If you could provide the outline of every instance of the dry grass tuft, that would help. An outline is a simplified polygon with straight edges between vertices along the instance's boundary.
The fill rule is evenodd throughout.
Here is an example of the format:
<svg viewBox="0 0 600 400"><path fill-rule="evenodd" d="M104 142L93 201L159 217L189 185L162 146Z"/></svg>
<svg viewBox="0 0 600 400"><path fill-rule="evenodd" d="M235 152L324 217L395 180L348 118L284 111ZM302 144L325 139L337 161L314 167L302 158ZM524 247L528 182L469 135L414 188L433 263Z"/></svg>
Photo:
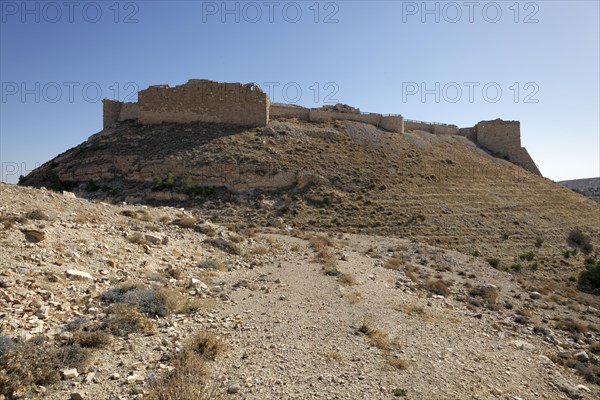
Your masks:
<svg viewBox="0 0 600 400"><path fill-rule="evenodd" d="M171 224L176 225L183 228L193 228L197 221L195 218L189 217L184 217L176 219Z"/></svg>
<svg viewBox="0 0 600 400"><path fill-rule="evenodd" d="M209 383L209 376L204 360L201 355L190 352L183 352L176 360L174 364L175 370L169 374L149 385L149 394L143 397L150 400L208 400L216 398L216 385Z"/></svg>
<svg viewBox="0 0 600 400"><path fill-rule="evenodd" d="M451 292L449 288L447 283L442 280L437 279L439 280L432 281L428 281L424 284L424 288L433 294L447 297Z"/></svg>
<svg viewBox="0 0 600 400"><path fill-rule="evenodd" d="M103 348L109 345L112 341L112 337L105 332L99 331L79 331L74 334L74 342L84 348Z"/></svg>
<svg viewBox="0 0 600 400"><path fill-rule="evenodd" d="M108 317L104 319L99 328L100 330L109 332L114 335L123 337L135 333L144 333L151 332L154 328L152 321L131 306L120 304L115 304L110 308Z"/></svg>
<svg viewBox="0 0 600 400"><path fill-rule="evenodd" d="M200 332L187 341L183 349L177 356L174 363L175 370L171 373L149 385L150 392L147 398L151 400L207 400L216 398L217 385L210 382L206 361L213 360L226 351L227 347L225 343L221 341L212 333Z"/></svg>
<svg viewBox="0 0 600 400"><path fill-rule="evenodd" d="M399 270L402 264L402 260L398 258L393 257L386 260L383 265L384 268L392 270Z"/></svg>
<svg viewBox="0 0 600 400"><path fill-rule="evenodd" d="M184 351L192 352L201 356L205 360L215 361L216 357L224 353L227 349L227 345L223 342L219 340L217 336L211 333L204 332L200 332L187 341Z"/></svg>
<svg viewBox="0 0 600 400"><path fill-rule="evenodd" d="M324 354L324 355L327 359L340 362L344 360L344 357L340 352L336 351L331 351Z"/></svg>
<svg viewBox="0 0 600 400"><path fill-rule="evenodd" d="M354 275L347 273L342 273L337 276L337 278L340 283L341 284L345 286L353 286L358 284L358 282Z"/></svg>
<svg viewBox="0 0 600 400"><path fill-rule="evenodd" d="M398 358L389 356L386 360L386 363L391 366L397 369L402 370L407 369L409 365L409 361Z"/></svg>
<svg viewBox="0 0 600 400"><path fill-rule="evenodd" d="M18 344L0 357L0 395L5 396L9 399L24 397L18 394L15 398L14 393L28 394L35 386L52 384L58 382L61 377L59 371L66 368L77 368L81 370L86 366L90 356L89 351L75 344L59 347L49 342L43 337L39 336Z"/></svg>
<svg viewBox="0 0 600 400"><path fill-rule="evenodd" d="M349 292L351 293L347 293L344 295L348 301L352 304L358 303L362 298L362 296L360 292Z"/></svg>

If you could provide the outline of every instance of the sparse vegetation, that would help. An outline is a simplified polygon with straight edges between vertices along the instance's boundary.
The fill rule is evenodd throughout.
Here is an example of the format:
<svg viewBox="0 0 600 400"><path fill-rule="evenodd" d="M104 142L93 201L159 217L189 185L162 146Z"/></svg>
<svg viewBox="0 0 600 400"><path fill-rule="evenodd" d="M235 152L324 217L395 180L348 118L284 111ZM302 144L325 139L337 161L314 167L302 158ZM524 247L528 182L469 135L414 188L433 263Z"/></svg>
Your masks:
<svg viewBox="0 0 600 400"><path fill-rule="evenodd" d="M572 246L577 247L582 250L586 254L590 254L593 250L593 244L591 243L591 239L589 235L585 234L579 227L570 231L568 238L568 243Z"/></svg>
<svg viewBox="0 0 600 400"><path fill-rule="evenodd" d="M227 345L211 333L199 332L187 341L181 352L176 355L174 365L175 369L170 373L150 384L150 392L146 398L153 400L209 400L216 397L216 385L211 383L205 361L213 360L226 351Z"/></svg>
<svg viewBox="0 0 600 400"><path fill-rule="evenodd" d="M344 360L344 357L340 352L336 351L331 351L326 353L325 352L325 357L330 360L334 360L335 361L340 362Z"/></svg>
<svg viewBox="0 0 600 400"><path fill-rule="evenodd" d="M497 269L499 268L500 264L500 260L497 258L487 258L486 260L492 268Z"/></svg>
<svg viewBox="0 0 600 400"><path fill-rule="evenodd" d="M348 273L342 273L337 276L338 280L342 285L349 286L353 286L357 284L358 282L356 278L352 274Z"/></svg>
<svg viewBox="0 0 600 400"><path fill-rule="evenodd" d="M595 261L594 263L592 259L586 259L585 269L579 274L578 285L579 289L583 291L590 292L596 294L600 294L600 261Z"/></svg>
<svg viewBox="0 0 600 400"><path fill-rule="evenodd" d="M108 346L112 341L112 336L102 331L79 331L74 334L74 341L79 345L84 348L102 348Z"/></svg>
<svg viewBox="0 0 600 400"><path fill-rule="evenodd" d="M525 253L520 255L519 258L522 261L531 261L535 258L535 254L533 251L529 251Z"/></svg>
<svg viewBox="0 0 600 400"><path fill-rule="evenodd" d="M116 304L110 307L108 316L104 319L98 329L104 331L109 332L113 335L123 337L135 333L142 333L151 332L154 328L153 322L134 308L130 306L122 304Z"/></svg>
<svg viewBox="0 0 600 400"><path fill-rule="evenodd" d="M391 366L397 369L402 370L407 369L410 363L406 360L391 356L386 357L386 363Z"/></svg>
<svg viewBox="0 0 600 400"><path fill-rule="evenodd" d="M432 280L425 282L424 288L433 294L442 296L447 297L451 292L448 286L447 282L446 282L442 280L437 280L431 281Z"/></svg>
<svg viewBox="0 0 600 400"><path fill-rule="evenodd" d="M227 253L234 255L241 255L241 250L240 246L235 244L228 240L220 238L208 238L204 240L204 244L205 243L221 250Z"/></svg>
<svg viewBox="0 0 600 400"><path fill-rule="evenodd" d="M29 393L35 386L53 384L61 379L60 370L67 368L76 368L83 369L89 360L90 353L76 344L70 344L62 346L58 346L51 343L42 336L37 336L27 341L11 346L10 350L0 356L0 394L11 400L22 397L17 393Z"/></svg>
<svg viewBox="0 0 600 400"><path fill-rule="evenodd" d="M101 300L109 304L116 304L114 303L124 304L135 308L146 315L153 317L155 316L162 317L166 316L178 308L179 297L178 292L172 289L168 289L156 286L148 287L138 284L127 284L119 287L107 289L101 296Z"/></svg>
<svg viewBox="0 0 600 400"><path fill-rule="evenodd" d="M391 257L386 260L383 265L384 268L393 270L397 270L401 267L402 263L401 259L395 257Z"/></svg>
<svg viewBox="0 0 600 400"><path fill-rule="evenodd" d="M519 272L521 271L523 266L522 265L521 263L514 263L510 266L510 270L511 270L515 272Z"/></svg>
<svg viewBox="0 0 600 400"><path fill-rule="evenodd" d="M535 247L539 249L540 248L541 248L544 242L544 239L540 236L539 235L536 239L535 243Z"/></svg>

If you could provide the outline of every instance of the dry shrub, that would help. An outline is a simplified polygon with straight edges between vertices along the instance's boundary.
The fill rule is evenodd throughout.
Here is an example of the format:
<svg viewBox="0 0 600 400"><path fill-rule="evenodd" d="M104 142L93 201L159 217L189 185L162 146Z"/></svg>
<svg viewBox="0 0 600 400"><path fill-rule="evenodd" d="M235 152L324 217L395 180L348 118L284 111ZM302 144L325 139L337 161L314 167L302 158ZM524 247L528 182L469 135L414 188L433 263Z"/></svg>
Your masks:
<svg viewBox="0 0 600 400"><path fill-rule="evenodd" d="M334 360L340 362L344 360L344 357L340 352L336 351L332 351L325 353L325 357L330 360Z"/></svg>
<svg viewBox="0 0 600 400"><path fill-rule="evenodd" d="M496 286L488 285L484 285L476 288L470 291L469 294L473 297L479 297L483 299L490 305L494 305L496 302L499 294L499 290Z"/></svg>
<svg viewBox="0 0 600 400"><path fill-rule="evenodd" d="M58 382L61 377L59 371L66 368L74 368L83 369L87 364L90 354L88 350L83 349L78 345L72 344L59 347L49 342L44 337L40 336L19 344L0 358L0 394L6 396L9 400L23 397L22 395L30 392L35 386L52 384Z"/></svg>
<svg viewBox="0 0 600 400"><path fill-rule="evenodd" d="M334 243L333 242L329 237L322 235L313 235L309 237L309 244L312 249L318 252L319 252L323 250L328 247L334 247Z"/></svg>
<svg viewBox="0 0 600 400"><path fill-rule="evenodd" d="M227 349L227 345L223 342L214 334L205 332L200 332L189 339L184 350L200 355L205 360L215 361L216 357L224 353Z"/></svg>
<svg viewBox="0 0 600 400"><path fill-rule="evenodd" d="M130 235L127 235L126 238L130 243L132 243L140 245L146 244L146 240L144 236L144 235L139 232L135 232Z"/></svg>
<svg viewBox="0 0 600 400"><path fill-rule="evenodd" d="M271 253L271 249L268 246L264 245L257 245L252 249L252 253L258 255L265 255Z"/></svg>
<svg viewBox="0 0 600 400"><path fill-rule="evenodd" d="M346 294L345 295L345 296L351 304L354 304L359 302L362 298L362 296L360 292L351 292Z"/></svg>
<svg viewBox="0 0 600 400"><path fill-rule="evenodd" d="M387 259L383 265L384 268L392 270L397 270L401 267L402 263L402 260L398 258L394 257Z"/></svg>
<svg viewBox="0 0 600 400"><path fill-rule="evenodd" d="M447 284L447 283L442 280L437 280L433 281L427 281L424 286L424 288L433 294L447 297L451 292Z"/></svg>
<svg viewBox="0 0 600 400"><path fill-rule="evenodd" d="M557 329L560 329L567 332L578 333L583 333L587 331L586 326L582 323L571 318L562 318L561 320L557 321L555 325Z"/></svg>
<svg viewBox="0 0 600 400"><path fill-rule="evenodd" d="M216 391L216 387L210 384L207 370L204 359L199 355L192 352L183 352L174 362L175 369L167 375L149 385L149 394L143 397L150 400L209 400L215 398Z"/></svg>
<svg viewBox="0 0 600 400"><path fill-rule="evenodd" d="M207 400L216 398L216 386L210 383L206 364L207 360L215 360L217 356L225 352L227 348L226 344L222 342L212 333L200 332L187 341L182 351L176 356L174 364L175 370L164 377L149 385L150 391L147 398L151 400Z"/></svg>
<svg viewBox="0 0 600 400"><path fill-rule="evenodd" d="M240 246L235 244L228 240L220 238L208 238L203 242L227 253L234 255L240 255L241 253Z"/></svg>
<svg viewBox="0 0 600 400"><path fill-rule="evenodd" d="M322 264L331 263L335 262L336 258L334 253L332 249L328 248L323 248L317 252L315 259L318 262Z"/></svg>
<svg viewBox="0 0 600 400"><path fill-rule="evenodd" d="M347 273L342 273L337 276L338 280L342 285L347 286L353 286L357 284L358 284L358 282L354 275Z"/></svg>
<svg viewBox="0 0 600 400"><path fill-rule="evenodd" d="M108 346L112 341L112 337L105 332L99 331L79 331L74 334L74 341L79 345L84 348L102 348Z"/></svg>
<svg viewBox="0 0 600 400"><path fill-rule="evenodd" d="M397 369L402 370L407 369L410 363L406 360L394 357L389 356L386 360L386 363L391 366Z"/></svg>
<svg viewBox="0 0 600 400"><path fill-rule="evenodd" d="M152 331L154 328L152 321L131 306L120 304L115 304L110 308L108 317L104 319L99 328L101 330L109 332L114 335L123 337L135 333L144 333Z"/></svg>
<svg viewBox="0 0 600 400"><path fill-rule="evenodd" d="M397 347L399 344L392 340L387 333L377 328L372 327L368 323L364 322L361 326L358 331L364 334L368 337L370 344L382 350L390 350Z"/></svg>
<svg viewBox="0 0 600 400"><path fill-rule="evenodd" d="M128 305L136 308L141 312L152 317L164 317L177 310L179 305L182 300L182 295L175 289L171 289L155 286L149 287L138 284L126 284L119 287L109 289L102 293L101 298L105 303L112 304L118 303Z"/></svg>
<svg viewBox="0 0 600 400"><path fill-rule="evenodd" d="M142 209L138 209L140 210L123 210L120 214L127 217L138 220L148 222L152 221L152 219L150 215L147 210Z"/></svg>
<svg viewBox="0 0 600 400"><path fill-rule="evenodd" d="M197 221L195 218L189 217L184 217L176 219L171 224L176 225L183 228L193 228Z"/></svg>
<svg viewBox="0 0 600 400"><path fill-rule="evenodd" d="M30 220L46 221L50 220L50 218L46 213L39 209L36 209L26 213L24 217Z"/></svg>

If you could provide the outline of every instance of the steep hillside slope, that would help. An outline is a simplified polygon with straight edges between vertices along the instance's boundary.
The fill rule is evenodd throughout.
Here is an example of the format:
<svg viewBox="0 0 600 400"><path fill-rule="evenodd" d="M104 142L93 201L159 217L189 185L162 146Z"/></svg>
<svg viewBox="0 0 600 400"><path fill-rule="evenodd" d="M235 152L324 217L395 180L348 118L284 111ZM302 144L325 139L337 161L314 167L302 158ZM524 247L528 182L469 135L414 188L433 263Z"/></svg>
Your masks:
<svg viewBox="0 0 600 400"><path fill-rule="evenodd" d="M463 137L415 132L399 134L382 131L370 125L348 122L314 124L295 121L273 121L265 128L248 130L220 124L197 123L144 126L128 124L98 133L82 144L62 154L33 172L20 183L24 185L66 187L85 197L200 207L214 220L253 226L285 224L304 229L325 229L412 237L417 240L503 260L502 267L509 267L523 252L534 251L542 267L560 267L570 273L568 262L558 261L567 245L569 231L578 227L596 240L600 237L600 206L595 202L546 179L531 174L509 162L491 156ZM534 248L535 241L543 241L544 247Z"/></svg>

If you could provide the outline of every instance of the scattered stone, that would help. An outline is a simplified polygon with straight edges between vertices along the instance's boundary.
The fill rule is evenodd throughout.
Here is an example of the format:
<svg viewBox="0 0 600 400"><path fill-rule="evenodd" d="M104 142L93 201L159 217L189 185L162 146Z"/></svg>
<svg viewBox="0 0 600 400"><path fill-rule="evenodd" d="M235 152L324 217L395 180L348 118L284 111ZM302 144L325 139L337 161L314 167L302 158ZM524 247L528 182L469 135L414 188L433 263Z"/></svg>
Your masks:
<svg viewBox="0 0 600 400"><path fill-rule="evenodd" d="M43 231L35 230L22 230L25 236L25 239L29 242L34 243L38 243L44 240L46 237L45 233Z"/></svg>
<svg viewBox="0 0 600 400"><path fill-rule="evenodd" d="M584 351L582 351L575 354L574 353L574 357L578 360L582 362L587 362L589 361L589 357L587 353Z"/></svg>
<svg viewBox="0 0 600 400"><path fill-rule="evenodd" d="M80 391L75 391L77 392L72 392L70 395L70 399L73 400L82 400L85 398L85 394L84 393Z"/></svg>
<svg viewBox="0 0 600 400"><path fill-rule="evenodd" d="M155 235L147 234L146 233L145 238L146 242L156 245L162 244L163 240L163 238Z"/></svg>
<svg viewBox="0 0 600 400"><path fill-rule="evenodd" d="M518 349L523 350L534 351L536 350L535 346L530 343L523 340L515 340L511 343Z"/></svg>
<svg viewBox="0 0 600 400"><path fill-rule="evenodd" d="M66 271L67 278L68 277L74 279L88 280L92 280L94 279L90 273L73 269L71 269Z"/></svg>
<svg viewBox="0 0 600 400"><path fill-rule="evenodd" d="M530 298L536 300L541 298L543 296L538 292L534 292L536 291L529 293Z"/></svg>
<svg viewBox="0 0 600 400"><path fill-rule="evenodd" d="M240 389L240 385L237 383L233 383L228 387L227 392L229 394L234 394L238 393Z"/></svg>
<svg viewBox="0 0 600 400"><path fill-rule="evenodd" d="M66 369L62 371L63 377L66 380L77 378L79 375L78 370L74 368L72 369Z"/></svg>
<svg viewBox="0 0 600 400"><path fill-rule="evenodd" d="M576 389L590 393L591 393L591 389L586 386L582 384L580 384L576 386Z"/></svg>

